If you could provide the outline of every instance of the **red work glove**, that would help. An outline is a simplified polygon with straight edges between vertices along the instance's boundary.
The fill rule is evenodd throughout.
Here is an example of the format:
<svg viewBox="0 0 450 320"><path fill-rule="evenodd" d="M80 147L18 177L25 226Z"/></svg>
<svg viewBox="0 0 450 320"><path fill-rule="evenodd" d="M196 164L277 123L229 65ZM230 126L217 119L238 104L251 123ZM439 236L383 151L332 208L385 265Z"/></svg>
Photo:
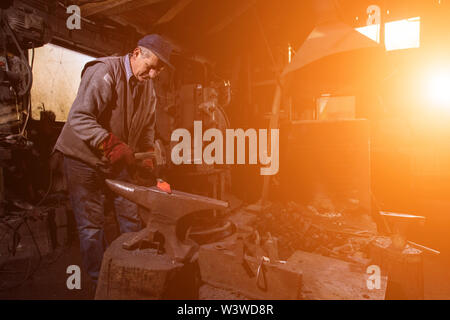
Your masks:
<svg viewBox="0 0 450 320"><path fill-rule="evenodd" d="M170 184L161 179L157 179L157 188L167 193L172 193L171 189Z"/></svg>
<svg viewBox="0 0 450 320"><path fill-rule="evenodd" d="M134 165L135 161L134 154L130 147L113 134L111 132L106 139L100 144L100 149L106 157L110 161L111 165L113 165L123 160L128 165Z"/></svg>

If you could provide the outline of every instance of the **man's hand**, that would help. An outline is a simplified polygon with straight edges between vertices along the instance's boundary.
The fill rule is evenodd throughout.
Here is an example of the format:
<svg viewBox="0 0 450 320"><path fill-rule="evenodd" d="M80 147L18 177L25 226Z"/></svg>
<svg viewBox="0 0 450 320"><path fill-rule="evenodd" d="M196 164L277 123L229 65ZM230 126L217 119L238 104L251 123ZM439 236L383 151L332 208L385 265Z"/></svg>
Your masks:
<svg viewBox="0 0 450 320"><path fill-rule="evenodd" d="M142 161L142 165L145 169L152 170L155 168L153 162L154 161L150 158L148 159L146 159Z"/></svg>
<svg viewBox="0 0 450 320"><path fill-rule="evenodd" d="M153 158L147 158L143 160L142 161L142 167L147 170L152 171L155 169L155 166ZM146 151L148 152L154 152L154 148L149 148L150 149Z"/></svg>
<svg viewBox="0 0 450 320"><path fill-rule="evenodd" d="M100 149L113 166L123 160L129 167L135 164L134 154L130 147L113 134L109 133L108 137L100 144Z"/></svg>

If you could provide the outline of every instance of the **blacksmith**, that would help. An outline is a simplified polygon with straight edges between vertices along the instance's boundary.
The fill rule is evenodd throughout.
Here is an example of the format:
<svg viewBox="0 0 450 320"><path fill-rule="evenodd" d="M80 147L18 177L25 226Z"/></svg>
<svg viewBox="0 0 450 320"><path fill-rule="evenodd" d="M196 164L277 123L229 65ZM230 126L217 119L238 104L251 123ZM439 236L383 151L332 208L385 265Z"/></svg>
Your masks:
<svg viewBox="0 0 450 320"><path fill-rule="evenodd" d="M164 67L174 68L170 63L171 45L159 35L151 34L139 40L138 45L131 53L121 57L104 57L87 63L83 69L81 81L76 98L70 110L69 117L54 148L64 154L64 167L71 203L77 224L84 267L95 283L98 279L102 258L106 245L104 233L104 224L105 220L104 209L108 201L115 212L121 233L138 231L142 228L135 204L119 196L112 196L106 189L103 179L108 178L129 181L132 177L136 163L134 154L138 152L147 152L153 148L155 129L155 114L156 98L153 81ZM150 170L153 168L152 161L145 161L142 165Z"/></svg>

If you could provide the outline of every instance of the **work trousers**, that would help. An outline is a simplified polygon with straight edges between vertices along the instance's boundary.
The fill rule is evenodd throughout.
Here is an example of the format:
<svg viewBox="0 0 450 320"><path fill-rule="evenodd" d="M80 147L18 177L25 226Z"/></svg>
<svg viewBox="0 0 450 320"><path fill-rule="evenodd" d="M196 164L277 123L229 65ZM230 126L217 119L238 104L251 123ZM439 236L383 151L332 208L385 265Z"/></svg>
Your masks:
<svg viewBox="0 0 450 320"><path fill-rule="evenodd" d="M109 207L113 208L119 227L121 233L140 231L142 224L138 214L137 205L129 200L114 194L108 190L105 184L105 178L104 174L80 160L64 156L64 169L67 181L70 199L76 222L80 241L80 248L84 267L93 281L96 283L98 279L104 251L108 245L104 235L105 213L104 209L107 201L113 201ZM114 179L125 181L130 180L125 169Z"/></svg>

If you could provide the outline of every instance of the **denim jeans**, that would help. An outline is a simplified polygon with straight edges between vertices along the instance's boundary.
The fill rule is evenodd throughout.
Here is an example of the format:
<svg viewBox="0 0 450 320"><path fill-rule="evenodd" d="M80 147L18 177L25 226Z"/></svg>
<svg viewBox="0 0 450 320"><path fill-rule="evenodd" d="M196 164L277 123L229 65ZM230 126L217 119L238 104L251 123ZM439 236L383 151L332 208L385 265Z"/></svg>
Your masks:
<svg viewBox="0 0 450 320"><path fill-rule="evenodd" d="M72 207L77 225L80 241L80 248L84 267L93 281L97 283L104 251L108 245L105 238L104 233L105 214L104 209L106 201L113 201L111 207L113 207L119 227L121 233L132 232L139 231L142 227L136 204L122 197L113 194L107 188L104 182L105 176L99 171L79 160L68 157L64 157L64 169L67 181L69 194ZM126 169L113 179L129 181Z"/></svg>

